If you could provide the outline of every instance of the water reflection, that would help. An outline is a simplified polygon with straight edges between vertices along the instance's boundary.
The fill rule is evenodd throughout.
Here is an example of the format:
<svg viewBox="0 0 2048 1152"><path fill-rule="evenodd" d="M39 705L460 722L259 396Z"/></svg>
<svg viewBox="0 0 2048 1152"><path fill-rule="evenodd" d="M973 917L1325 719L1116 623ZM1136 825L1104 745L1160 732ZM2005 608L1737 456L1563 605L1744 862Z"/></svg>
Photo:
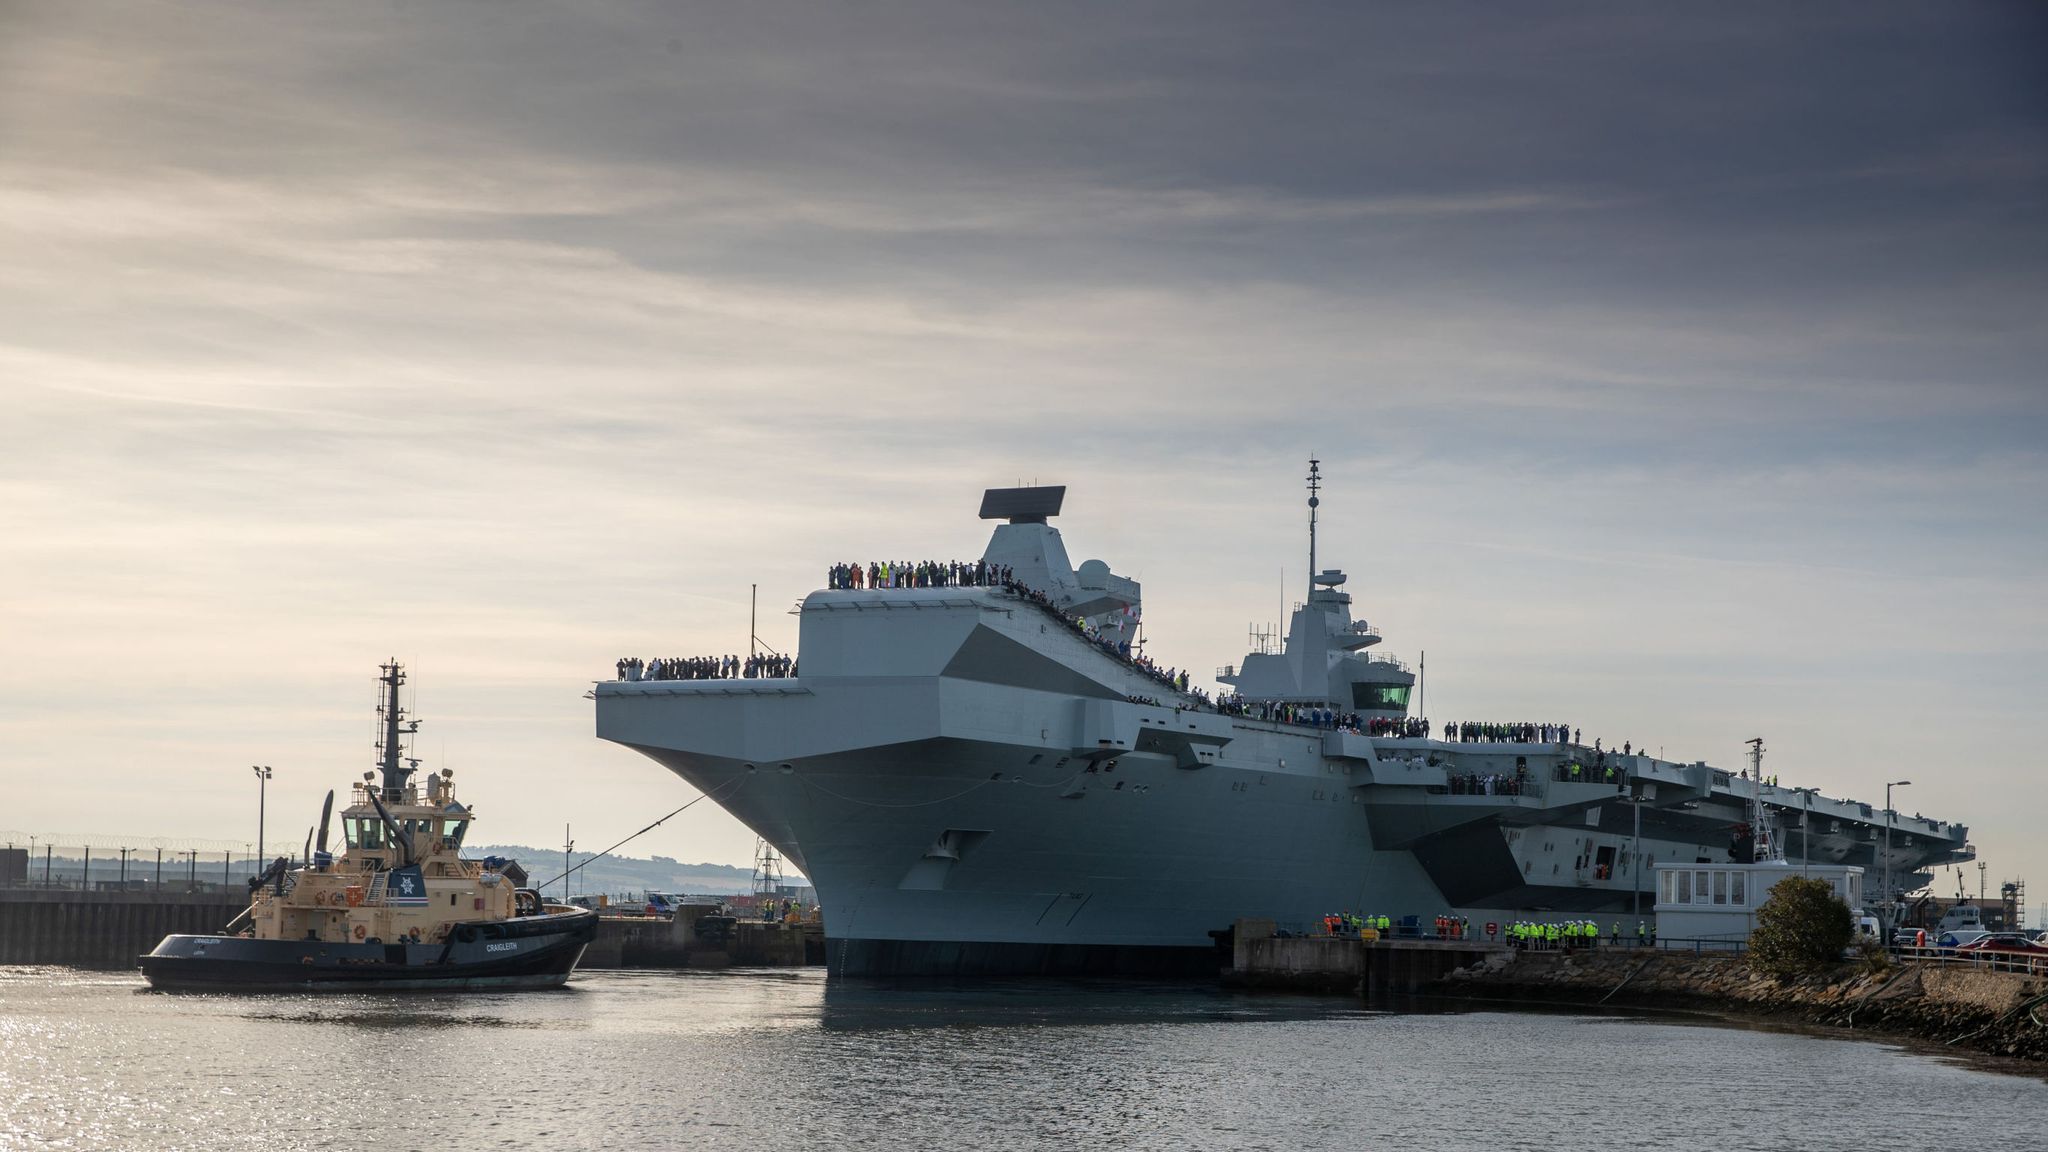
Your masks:
<svg viewBox="0 0 2048 1152"><path fill-rule="evenodd" d="M1341 1142L1494 1151L1504 1148L1798 1149L1864 1147L1938 1115L1945 1140L1992 1134L2015 1141L2048 1137L2048 1083L1986 1073L1894 1047L1638 1016L1505 1012L1423 1002L1377 1005L1128 981L826 982L816 971L586 973L567 992L342 996L135 996L132 977L0 974L0 1147L261 1150L484 1145L566 1152L704 1147L865 1149L934 1148L1291 1148Z"/></svg>

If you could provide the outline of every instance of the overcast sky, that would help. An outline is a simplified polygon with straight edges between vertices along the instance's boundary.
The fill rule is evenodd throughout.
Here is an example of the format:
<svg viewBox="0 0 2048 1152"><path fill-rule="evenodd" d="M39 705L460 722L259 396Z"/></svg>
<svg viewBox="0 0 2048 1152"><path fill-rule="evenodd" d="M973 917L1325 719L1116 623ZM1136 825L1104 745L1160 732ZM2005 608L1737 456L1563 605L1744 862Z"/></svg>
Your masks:
<svg viewBox="0 0 2048 1152"><path fill-rule="evenodd" d="M594 739L587 687L620 657L745 651L749 585L759 583L765 639L794 646L793 604L836 559L976 556L978 490L1020 480L1067 484L1067 546L1144 582L1154 655L1205 672L1242 657L1247 629L1303 593L1305 458L1326 462L1323 548L1396 655L1427 655L1432 719L1564 720L1603 737L1732 767L1755 734L1784 783L1881 802L1884 781L1911 778L1898 807L1968 823L1991 876L2045 883L2048 505L2048 20L2038 5L1212 5L4 4L0 9L0 830L253 840L256 762L275 765L269 829L296 844L324 792L370 765L376 663L396 654L414 671L427 765L455 767L491 841L608 843L695 794L649 761ZM633 849L744 864L753 836L705 804Z"/></svg>

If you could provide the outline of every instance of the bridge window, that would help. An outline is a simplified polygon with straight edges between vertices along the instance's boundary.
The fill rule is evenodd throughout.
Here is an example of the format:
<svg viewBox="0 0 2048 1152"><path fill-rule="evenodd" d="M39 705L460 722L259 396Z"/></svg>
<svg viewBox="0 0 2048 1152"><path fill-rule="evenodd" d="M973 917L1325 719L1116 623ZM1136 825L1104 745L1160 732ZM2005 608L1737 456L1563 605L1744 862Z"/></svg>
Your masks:
<svg viewBox="0 0 2048 1152"><path fill-rule="evenodd" d="M1354 683L1351 685L1353 707L1362 710L1389 710L1406 711L1411 687L1404 685L1385 685Z"/></svg>

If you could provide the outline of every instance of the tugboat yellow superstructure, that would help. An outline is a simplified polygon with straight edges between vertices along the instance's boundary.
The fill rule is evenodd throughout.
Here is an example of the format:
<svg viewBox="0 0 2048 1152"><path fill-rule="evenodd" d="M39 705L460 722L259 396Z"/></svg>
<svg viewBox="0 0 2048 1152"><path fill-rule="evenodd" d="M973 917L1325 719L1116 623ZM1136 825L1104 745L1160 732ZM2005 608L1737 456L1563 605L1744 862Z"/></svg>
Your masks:
<svg viewBox="0 0 2048 1152"><path fill-rule="evenodd" d="M154 987L229 990L396 988L507 988L560 986L597 932L597 914L586 909L545 905L536 891L517 888L496 859L464 860L459 851L475 815L456 799L452 770L425 775L424 787L412 780L419 762L405 756L402 740L418 729L398 704L404 670L394 661L382 666L380 772L366 772L340 814L345 847L339 859L326 851L335 794L327 794L316 843L302 868L281 857L252 882L252 904L218 936L172 935L141 960L142 971Z"/></svg>

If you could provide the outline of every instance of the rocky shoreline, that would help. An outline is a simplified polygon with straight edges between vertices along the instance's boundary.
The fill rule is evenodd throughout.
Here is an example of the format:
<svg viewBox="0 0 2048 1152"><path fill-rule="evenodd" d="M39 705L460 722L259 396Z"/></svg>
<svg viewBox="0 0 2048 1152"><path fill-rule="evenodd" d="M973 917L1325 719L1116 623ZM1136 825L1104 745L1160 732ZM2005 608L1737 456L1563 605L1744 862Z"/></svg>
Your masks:
<svg viewBox="0 0 2048 1152"><path fill-rule="evenodd" d="M1709 1011L1756 1017L1793 1018L1809 1024L1915 1038L1953 1049L2041 1063L2048 1062L2048 978L1915 962L1876 973L1854 963L1806 980L1783 983L1753 973L1739 957L1660 951L1617 950L1594 953L1499 953L1472 967L1458 969L1430 987L1431 994L1458 998Z"/></svg>

